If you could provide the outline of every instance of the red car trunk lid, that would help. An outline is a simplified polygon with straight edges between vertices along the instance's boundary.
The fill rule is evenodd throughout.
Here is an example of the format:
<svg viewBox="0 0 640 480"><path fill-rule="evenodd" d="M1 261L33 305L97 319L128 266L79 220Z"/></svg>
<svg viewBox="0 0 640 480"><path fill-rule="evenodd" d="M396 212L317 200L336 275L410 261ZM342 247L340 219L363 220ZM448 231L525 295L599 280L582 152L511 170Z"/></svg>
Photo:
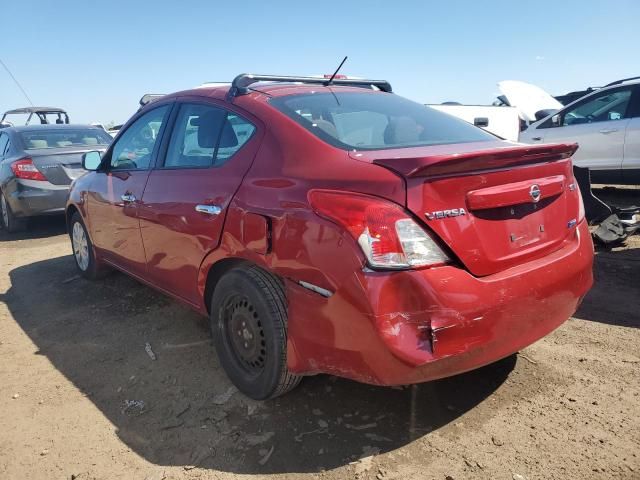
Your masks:
<svg viewBox="0 0 640 480"><path fill-rule="evenodd" d="M379 165L394 171L405 179L407 187L406 207L428 226L452 250L471 273L478 276L493 274L519 264L548 254L558 249L566 242L575 239L575 229L580 209L579 191L573 177L570 157L578 146L564 144L554 145L524 146L503 142L476 143L350 153L353 158Z"/></svg>

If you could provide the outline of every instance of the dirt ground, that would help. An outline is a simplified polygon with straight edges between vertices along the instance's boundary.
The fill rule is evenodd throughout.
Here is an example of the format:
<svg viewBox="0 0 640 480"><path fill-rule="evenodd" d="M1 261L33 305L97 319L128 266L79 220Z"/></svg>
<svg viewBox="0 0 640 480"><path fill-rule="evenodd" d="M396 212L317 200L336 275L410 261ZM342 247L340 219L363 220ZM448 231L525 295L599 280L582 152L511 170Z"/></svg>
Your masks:
<svg viewBox="0 0 640 480"><path fill-rule="evenodd" d="M595 285L574 318L550 335L520 353L495 364L457 377L401 389L377 388L327 376L307 377L299 388L283 398L262 403L249 401L232 389L212 350L205 320L184 307L119 273L96 283L77 278L63 221L54 218L32 222L30 233L10 237L0 230L0 479L225 479L229 478L320 479L360 478L365 479L640 479L640 235L629 240L625 247L597 252ZM639 190L626 192L640 205ZM148 342L157 359L153 361L144 348Z"/></svg>

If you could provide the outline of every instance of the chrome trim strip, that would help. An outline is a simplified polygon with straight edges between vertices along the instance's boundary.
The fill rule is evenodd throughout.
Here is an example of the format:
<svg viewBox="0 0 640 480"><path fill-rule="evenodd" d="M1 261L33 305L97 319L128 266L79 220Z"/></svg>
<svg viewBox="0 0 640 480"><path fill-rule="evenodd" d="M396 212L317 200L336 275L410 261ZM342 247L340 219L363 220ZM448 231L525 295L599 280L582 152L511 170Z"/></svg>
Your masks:
<svg viewBox="0 0 640 480"><path fill-rule="evenodd" d="M307 289L319 294L320 295L326 298L332 297L333 293L328 290L322 288L310 283L300 280L298 284Z"/></svg>

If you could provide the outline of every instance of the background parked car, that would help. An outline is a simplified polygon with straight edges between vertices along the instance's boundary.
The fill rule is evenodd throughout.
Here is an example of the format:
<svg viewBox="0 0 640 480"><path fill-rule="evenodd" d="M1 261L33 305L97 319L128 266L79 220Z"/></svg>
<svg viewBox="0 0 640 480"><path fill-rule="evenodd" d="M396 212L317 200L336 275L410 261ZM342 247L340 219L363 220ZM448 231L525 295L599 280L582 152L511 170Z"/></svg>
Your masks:
<svg viewBox="0 0 640 480"><path fill-rule="evenodd" d="M1 222L4 228L11 232L24 229L27 217L38 215L63 213L70 183L86 172L81 167L82 154L91 150L103 151L112 139L102 128L79 125L31 125L29 126L10 127L0 130L0 198Z"/></svg>
<svg viewBox="0 0 640 480"><path fill-rule="evenodd" d="M529 143L578 142L579 148L573 158L575 166L590 168L593 183L640 184L640 79L616 84L596 90L588 95L577 100L555 113L530 125L520 136L520 142Z"/></svg>

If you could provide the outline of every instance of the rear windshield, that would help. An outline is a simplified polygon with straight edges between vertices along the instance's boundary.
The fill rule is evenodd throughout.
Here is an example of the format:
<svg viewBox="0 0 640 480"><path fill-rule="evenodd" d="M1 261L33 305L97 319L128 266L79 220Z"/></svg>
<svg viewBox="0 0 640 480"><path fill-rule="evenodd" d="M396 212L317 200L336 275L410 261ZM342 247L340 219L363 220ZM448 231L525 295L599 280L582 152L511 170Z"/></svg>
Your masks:
<svg viewBox="0 0 640 480"><path fill-rule="evenodd" d="M338 93L317 93L279 97L270 100L271 104L321 139L339 148L351 150L371 150L496 140L496 137L462 120L390 93Z"/></svg>
<svg viewBox="0 0 640 480"><path fill-rule="evenodd" d="M112 137L102 130L97 128L91 129L86 129L42 130L19 132L26 149L60 148L67 147L83 147L109 144L112 139Z"/></svg>

